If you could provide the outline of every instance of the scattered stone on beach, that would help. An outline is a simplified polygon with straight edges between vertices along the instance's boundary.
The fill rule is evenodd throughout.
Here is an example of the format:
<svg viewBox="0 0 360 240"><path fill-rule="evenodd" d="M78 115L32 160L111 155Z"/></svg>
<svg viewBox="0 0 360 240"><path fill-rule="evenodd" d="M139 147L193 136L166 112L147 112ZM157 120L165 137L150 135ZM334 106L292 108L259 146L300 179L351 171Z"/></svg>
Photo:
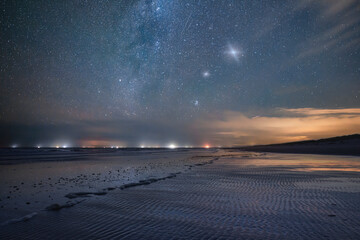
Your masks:
<svg viewBox="0 0 360 240"><path fill-rule="evenodd" d="M62 209L63 208L69 208L84 201L85 200L80 200L82 201L70 202L71 201L66 202L66 204L61 205L57 203L50 205L49 206L45 208L45 210L50 211L57 211Z"/></svg>
<svg viewBox="0 0 360 240"><path fill-rule="evenodd" d="M79 192L75 193L70 193L64 196L70 199L81 197L91 197L88 195L104 195L107 193L105 192Z"/></svg>
<svg viewBox="0 0 360 240"><path fill-rule="evenodd" d="M61 209L63 207L61 205L57 204L53 204L51 205L47 207L46 206L46 210L51 211L56 211Z"/></svg>

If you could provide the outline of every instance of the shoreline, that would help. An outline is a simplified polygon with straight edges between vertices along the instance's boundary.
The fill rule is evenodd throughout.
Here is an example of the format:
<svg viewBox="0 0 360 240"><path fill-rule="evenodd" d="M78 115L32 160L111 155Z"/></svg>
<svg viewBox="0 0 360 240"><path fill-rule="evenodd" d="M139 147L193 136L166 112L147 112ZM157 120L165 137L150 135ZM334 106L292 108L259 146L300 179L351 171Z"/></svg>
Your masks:
<svg viewBox="0 0 360 240"><path fill-rule="evenodd" d="M52 210L56 211L74 206L79 203L78 199L86 199L90 197L105 195L109 192L118 189L123 189L141 185L144 185L174 177L179 174L190 170L194 167L203 165L213 161L215 155L220 154L213 150L205 151L179 152L174 151L170 152L156 152L156 154L144 155L143 154L128 156L114 154L110 155L96 155L86 160L65 161L51 160L53 157L46 156L50 161L33 161L1 165L0 172L0 206L2 213L0 216L0 224L4 224L15 221L27 220L29 215L46 210Z"/></svg>

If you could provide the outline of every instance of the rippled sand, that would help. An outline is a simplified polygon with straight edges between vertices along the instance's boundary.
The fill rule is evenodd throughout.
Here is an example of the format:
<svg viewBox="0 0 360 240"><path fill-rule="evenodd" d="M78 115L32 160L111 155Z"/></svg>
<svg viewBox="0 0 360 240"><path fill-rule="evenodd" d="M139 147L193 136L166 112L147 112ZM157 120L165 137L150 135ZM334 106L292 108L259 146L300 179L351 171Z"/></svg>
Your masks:
<svg viewBox="0 0 360 240"><path fill-rule="evenodd" d="M81 198L82 202L75 206L57 211L43 211L32 217L28 221L13 223L0 227L0 239L20 239L144 239L360 239L360 161L360 157L282 154L262 154L227 152L216 152L211 162L194 163L173 177L127 188L117 188L104 195Z"/></svg>

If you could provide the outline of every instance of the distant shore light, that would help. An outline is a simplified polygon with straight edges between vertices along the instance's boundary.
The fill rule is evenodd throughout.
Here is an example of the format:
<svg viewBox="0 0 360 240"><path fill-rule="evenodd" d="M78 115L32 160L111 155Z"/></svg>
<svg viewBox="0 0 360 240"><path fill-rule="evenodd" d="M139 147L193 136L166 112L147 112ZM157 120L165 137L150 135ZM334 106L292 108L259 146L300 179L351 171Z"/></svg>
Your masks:
<svg viewBox="0 0 360 240"><path fill-rule="evenodd" d="M169 143L168 148L173 149L177 148L176 147L176 145L174 144L170 144Z"/></svg>

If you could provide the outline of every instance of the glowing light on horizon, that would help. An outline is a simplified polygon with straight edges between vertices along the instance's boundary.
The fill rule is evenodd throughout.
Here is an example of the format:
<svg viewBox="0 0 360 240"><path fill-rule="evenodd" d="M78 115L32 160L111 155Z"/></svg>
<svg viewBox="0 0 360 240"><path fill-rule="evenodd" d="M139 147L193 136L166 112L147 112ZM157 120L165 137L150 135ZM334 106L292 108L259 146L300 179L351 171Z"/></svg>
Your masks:
<svg viewBox="0 0 360 240"><path fill-rule="evenodd" d="M210 147L210 145L205 145L204 148L209 149Z"/></svg>
<svg viewBox="0 0 360 240"><path fill-rule="evenodd" d="M174 144L170 144L169 143L168 148L173 149L175 149L177 146Z"/></svg>

